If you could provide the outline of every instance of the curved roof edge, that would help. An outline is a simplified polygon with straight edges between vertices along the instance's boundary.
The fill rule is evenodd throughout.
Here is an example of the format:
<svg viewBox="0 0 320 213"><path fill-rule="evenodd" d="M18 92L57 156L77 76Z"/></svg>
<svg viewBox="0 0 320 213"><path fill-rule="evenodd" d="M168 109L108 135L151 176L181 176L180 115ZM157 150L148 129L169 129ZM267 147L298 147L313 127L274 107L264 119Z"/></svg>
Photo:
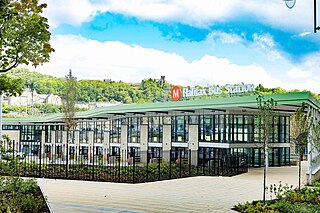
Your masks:
<svg viewBox="0 0 320 213"><path fill-rule="evenodd" d="M138 104L122 105L103 107L76 113L76 119L87 119L101 117L108 115L112 115L128 113L159 112L165 112L179 110L192 110L214 108L220 108L225 109L239 107L256 107L257 103L256 99L259 95L255 95L251 96L241 96L222 98L216 98L196 100L189 100L174 102L164 102L145 104ZM290 93L280 94L263 95L265 99L274 99L278 105L291 105L305 103L319 110L320 106L320 102L308 92L288 92ZM63 113L58 113L53 115L42 117L18 118L3 118L3 124L22 123L46 123L63 122Z"/></svg>

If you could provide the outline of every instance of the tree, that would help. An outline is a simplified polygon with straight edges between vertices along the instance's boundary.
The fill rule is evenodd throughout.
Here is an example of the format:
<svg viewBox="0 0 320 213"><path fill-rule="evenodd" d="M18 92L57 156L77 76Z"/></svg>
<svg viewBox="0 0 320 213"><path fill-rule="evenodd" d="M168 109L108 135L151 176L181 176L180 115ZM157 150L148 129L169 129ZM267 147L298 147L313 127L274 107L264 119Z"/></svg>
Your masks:
<svg viewBox="0 0 320 213"><path fill-rule="evenodd" d="M311 166L309 163L309 177L308 184L311 185L312 183L312 164L315 164L317 167L319 164L319 159L318 157L313 160L311 158L315 150L316 155L320 156L319 155L320 151L320 124L318 119L313 120L312 117L309 117L309 122L310 130L309 134L310 144L308 144L308 151L309 157L311 161Z"/></svg>
<svg viewBox="0 0 320 213"><path fill-rule="evenodd" d="M271 147L270 140L272 139L273 131L273 125L275 113L274 110L275 105L276 107L276 102L271 98L267 100L265 100L263 96L259 95L257 98L258 110L257 116L258 126L258 139L260 143L261 143L264 150L264 157L263 188L263 200L265 203L266 195L266 181L267 177L268 157L268 152L270 145Z"/></svg>
<svg viewBox="0 0 320 213"><path fill-rule="evenodd" d="M76 125L75 114L76 110L75 109L75 103L77 99L78 93L78 83L75 77L73 76L72 75L72 71L70 70L68 75L65 78L65 87L63 97L62 95L63 103L64 121L67 131L71 129Z"/></svg>
<svg viewBox="0 0 320 213"><path fill-rule="evenodd" d="M40 65L48 61L50 53L54 51L49 42L50 38L49 26L46 18L40 15L46 7L46 4L38 4L38 0L1 0L0 3L0 74L8 71L16 67L20 64L24 64L28 65L30 62L34 66ZM2 94L0 94L0 141L2 137ZM9 87L2 86L1 91L9 92L14 90L10 89L10 84L4 84ZM11 80L5 79L9 82Z"/></svg>
<svg viewBox="0 0 320 213"><path fill-rule="evenodd" d="M6 77L8 76L4 74L0 76L0 95L14 96L21 95L22 92L24 87L22 79L13 79Z"/></svg>
<svg viewBox="0 0 320 213"><path fill-rule="evenodd" d="M33 66L37 66L49 61L49 54L54 51L49 42L51 34L50 33L47 18L40 16L47 4L38 4L38 0L1 0L0 5L0 73L6 72L16 67L20 64L27 64L32 63Z"/></svg>
<svg viewBox="0 0 320 213"><path fill-rule="evenodd" d="M66 171L68 171L68 146L70 135L70 130L74 130L72 129L76 126L75 113L76 111L75 106L75 102L77 99L78 90L78 86L76 78L72 76L72 72L73 71L69 70L69 74L65 77L65 88L64 93L62 98L63 102L64 121L67 133L66 150ZM74 137L72 137L73 141Z"/></svg>
<svg viewBox="0 0 320 213"><path fill-rule="evenodd" d="M21 94L23 90L23 80L21 79L11 79L6 76L8 75L0 75L0 142L2 139L2 95L14 96L21 95Z"/></svg>
<svg viewBox="0 0 320 213"><path fill-rule="evenodd" d="M308 142L307 138L308 136L309 127L306 113L304 111L305 106L301 106L303 107L297 109L295 113L291 116L290 121L290 133L291 141L295 146L298 152L299 158L299 171L298 176L299 179L298 186L300 190L301 180L301 163L304 149L306 146Z"/></svg>

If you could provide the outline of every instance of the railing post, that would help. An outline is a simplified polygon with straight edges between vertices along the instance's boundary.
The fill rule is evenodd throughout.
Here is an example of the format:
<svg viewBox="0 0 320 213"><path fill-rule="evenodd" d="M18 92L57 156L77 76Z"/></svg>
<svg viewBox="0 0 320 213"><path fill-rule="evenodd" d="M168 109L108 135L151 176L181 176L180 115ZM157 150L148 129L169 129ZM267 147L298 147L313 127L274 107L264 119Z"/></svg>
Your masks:
<svg viewBox="0 0 320 213"><path fill-rule="evenodd" d="M94 180L95 168L95 161L94 157L96 157L94 155L95 151L94 147L94 143L93 141L92 152L92 180Z"/></svg>
<svg viewBox="0 0 320 213"><path fill-rule="evenodd" d="M67 134L66 147L66 151L65 156L66 154L65 158L66 156L66 168L65 166L66 172L66 178L68 178L68 157L69 149L68 145L69 135L69 131L68 129Z"/></svg>
<svg viewBox="0 0 320 213"><path fill-rule="evenodd" d="M205 167L206 153L206 148L203 148L203 152L202 165L202 171L203 175L207 175L205 173Z"/></svg>
<svg viewBox="0 0 320 213"><path fill-rule="evenodd" d="M222 156L221 161L221 165L222 175L223 177L225 173L225 169L224 171L225 167L224 165L225 161L225 157L224 159L225 155L224 157L222 153L222 155L221 158Z"/></svg>
<svg viewBox="0 0 320 213"><path fill-rule="evenodd" d="M158 161L158 178L159 182L161 177L159 176L161 175L160 172L161 163L160 160L161 159L160 156L160 148L157 150L159 150Z"/></svg>
<svg viewBox="0 0 320 213"><path fill-rule="evenodd" d="M42 140L41 139L40 144L39 157L40 155L39 161L40 165L39 166L39 177L41 177L42 164L41 166L42 162L42 157L41 156L43 151L42 148ZM14 144L14 141L13 142Z"/></svg>
<svg viewBox="0 0 320 213"><path fill-rule="evenodd" d="M15 140L12 140L13 148L13 163L14 169L13 167L14 172L13 170L15 176L16 174L16 169L15 154Z"/></svg>
<svg viewBox="0 0 320 213"><path fill-rule="evenodd" d="M197 154L197 159L198 157L197 164L197 175L199 175L199 169L200 155L200 150L198 147Z"/></svg>
<svg viewBox="0 0 320 213"><path fill-rule="evenodd" d="M218 154L217 152L218 156L218 159L217 157L218 161L218 165L217 172L218 176L220 176L221 168L221 160L220 153L220 149L218 149Z"/></svg>
<svg viewBox="0 0 320 213"><path fill-rule="evenodd" d="M148 172L149 160L149 153L147 149L147 160L146 173L146 182L148 182L148 174L149 170Z"/></svg>
<svg viewBox="0 0 320 213"><path fill-rule="evenodd" d="M172 174L172 167L171 169L172 165L172 151L170 148L169 153L169 179L171 179L171 174L172 176L171 172Z"/></svg>
<svg viewBox="0 0 320 213"><path fill-rule="evenodd" d="M120 157L121 159L121 150L119 147L119 151L118 164L118 182L120 182L120 172L121 164L120 166L121 161Z"/></svg>
<svg viewBox="0 0 320 213"><path fill-rule="evenodd" d="M189 174L189 178L191 175L191 149L189 149L188 152L189 152L188 155L188 160Z"/></svg>
<svg viewBox="0 0 320 213"><path fill-rule="evenodd" d="M133 149L133 154L132 152L133 156L132 155L133 158L133 183L135 183L135 149Z"/></svg>
<svg viewBox="0 0 320 213"><path fill-rule="evenodd" d="M208 163L209 169L208 167L209 175L210 177L211 175L211 148L209 148L209 156Z"/></svg>
<svg viewBox="0 0 320 213"><path fill-rule="evenodd" d="M180 159L179 166L180 168L179 175L180 179L182 175L182 151L180 148L179 153Z"/></svg>

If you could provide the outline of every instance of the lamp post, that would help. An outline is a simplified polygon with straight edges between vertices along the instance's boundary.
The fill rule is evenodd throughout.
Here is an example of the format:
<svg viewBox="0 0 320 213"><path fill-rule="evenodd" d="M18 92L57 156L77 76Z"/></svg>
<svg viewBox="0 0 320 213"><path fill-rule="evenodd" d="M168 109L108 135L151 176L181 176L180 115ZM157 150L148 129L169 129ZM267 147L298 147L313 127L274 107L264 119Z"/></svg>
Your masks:
<svg viewBox="0 0 320 213"><path fill-rule="evenodd" d="M316 32L320 30L320 26L317 26L317 6L316 1L318 0L314 0L314 33L318 33Z"/></svg>

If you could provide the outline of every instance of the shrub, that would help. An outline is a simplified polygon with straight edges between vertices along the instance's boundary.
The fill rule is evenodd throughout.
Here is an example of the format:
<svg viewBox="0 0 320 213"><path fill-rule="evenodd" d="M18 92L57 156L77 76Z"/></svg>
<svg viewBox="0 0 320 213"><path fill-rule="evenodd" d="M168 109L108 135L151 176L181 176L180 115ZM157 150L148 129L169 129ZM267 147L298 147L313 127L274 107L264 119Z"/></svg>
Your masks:
<svg viewBox="0 0 320 213"><path fill-rule="evenodd" d="M19 177L12 177L0 177L0 212L47 212L47 209L45 201L42 196L41 192L38 186L36 181L33 179L24 180Z"/></svg>
<svg viewBox="0 0 320 213"><path fill-rule="evenodd" d="M276 186L275 184L270 186L270 193L276 197L276 199L267 201L264 204L263 201L259 201L247 202L243 204L238 204L234 206L234 210L245 213L258 212L274 212L299 213L320 212L320 183L315 181L312 187L308 187L306 186L299 189L297 188L293 189L287 185L282 185Z"/></svg>

